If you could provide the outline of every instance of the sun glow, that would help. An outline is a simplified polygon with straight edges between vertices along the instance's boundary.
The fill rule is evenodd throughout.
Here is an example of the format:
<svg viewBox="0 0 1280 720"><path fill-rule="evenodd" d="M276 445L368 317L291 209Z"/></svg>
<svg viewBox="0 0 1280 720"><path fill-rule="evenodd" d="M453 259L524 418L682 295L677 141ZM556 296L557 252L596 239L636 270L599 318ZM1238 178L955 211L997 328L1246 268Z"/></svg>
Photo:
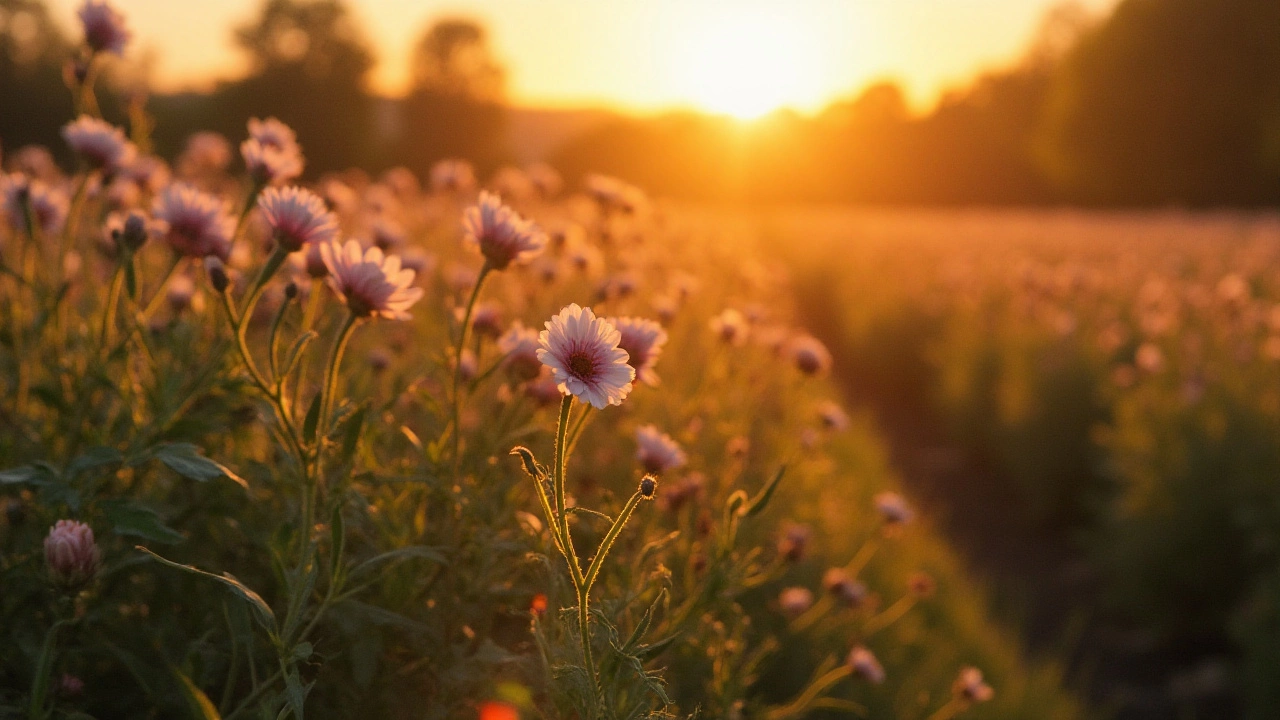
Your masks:
<svg viewBox="0 0 1280 720"><path fill-rule="evenodd" d="M743 119L754 119L783 107L806 108L820 103L829 91L823 84L823 60L815 44L792 14L762 12L718 15L696 25L699 31L672 54L677 63L673 70L684 95L700 109L734 116Z"/></svg>

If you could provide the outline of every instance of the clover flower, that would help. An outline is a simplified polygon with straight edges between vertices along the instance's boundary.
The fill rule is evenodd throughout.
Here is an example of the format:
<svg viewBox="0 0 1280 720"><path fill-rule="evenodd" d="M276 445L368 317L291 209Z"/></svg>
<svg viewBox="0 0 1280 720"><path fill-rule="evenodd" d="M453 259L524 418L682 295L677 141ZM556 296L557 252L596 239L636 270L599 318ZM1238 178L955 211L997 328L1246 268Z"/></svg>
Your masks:
<svg viewBox="0 0 1280 720"><path fill-rule="evenodd" d="M635 434L637 446L636 457L646 472L656 474L681 467L687 462L686 455L680 447L669 435L662 433L652 424L639 427Z"/></svg>
<svg viewBox="0 0 1280 720"><path fill-rule="evenodd" d="M223 260L228 259L235 220L228 215L225 201L213 195L202 192L185 183L175 183L164 189L155 200L153 206L153 217L168 224L165 239L177 253L190 257L202 257L215 256Z"/></svg>
<svg viewBox="0 0 1280 720"><path fill-rule="evenodd" d="M51 579L58 587L68 590L78 589L88 584L96 575L100 559L100 554L95 542L93 531L88 525L72 520L57 520L44 541L44 552Z"/></svg>
<svg viewBox="0 0 1280 720"><path fill-rule="evenodd" d="M86 115L82 115L74 121L63 126L61 134L73 151L92 169L113 173L127 168L136 158L136 147L128 141L121 129L100 119Z"/></svg>
<svg viewBox="0 0 1280 720"><path fill-rule="evenodd" d="M249 138L242 143L240 148L247 170L256 181L263 184L278 184L297 178L303 171L304 159L294 131L287 125L275 118L263 120L251 118L248 123Z"/></svg>
<svg viewBox="0 0 1280 720"><path fill-rule="evenodd" d="M622 334L618 345L629 354L628 363L635 369L637 381L653 386L658 385L660 381L653 369L668 339L667 333L657 322L642 318L622 317L608 319Z"/></svg>
<svg viewBox="0 0 1280 720"><path fill-rule="evenodd" d="M322 199L311 191L296 187L269 188L259 197L257 204L271 230L274 240L288 252L295 252L309 245L328 243L334 239L338 231L337 218L326 207Z"/></svg>
<svg viewBox="0 0 1280 720"><path fill-rule="evenodd" d="M94 53L107 52L122 56L131 34L125 26L124 16L102 0L86 0L77 12L84 29L85 43Z"/></svg>
<svg viewBox="0 0 1280 720"><path fill-rule="evenodd" d="M541 362L551 368L561 393L571 395L600 409L610 405L620 405L632 389L636 371L627 363L628 353L617 346L621 335L614 326L603 319L597 318L591 309L571 304L545 324L546 329L540 333L538 357Z"/></svg>
<svg viewBox="0 0 1280 720"><path fill-rule="evenodd" d="M35 229L46 235L54 235L61 231L68 214L69 202L64 192L39 180L34 180L19 174L12 174L0 177L0 192L3 196L3 207L12 229L23 233L27 228L27 213L29 208Z"/></svg>
<svg viewBox="0 0 1280 720"><path fill-rule="evenodd" d="M886 675L882 665L871 651L860 645L854 647L849 654L848 662L855 675L873 684L880 684L884 682Z"/></svg>
<svg viewBox="0 0 1280 720"><path fill-rule="evenodd" d="M479 250L493 270L503 270L513 262L526 262L542 252L547 241L545 234L532 223L522 218L513 210L504 204L497 195L483 191L477 204L467 209L463 219L465 244Z"/></svg>
<svg viewBox="0 0 1280 720"><path fill-rule="evenodd" d="M402 268L399 257L387 256L375 246L364 251L356 240L348 240L344 245L335 240L319 246L324 263L328 270L330 287L345 302L352 313L358 316L380 316L392 319L410 319L408 309L424 295L422 289L412 286L415 276L415 271Z"/></svg>

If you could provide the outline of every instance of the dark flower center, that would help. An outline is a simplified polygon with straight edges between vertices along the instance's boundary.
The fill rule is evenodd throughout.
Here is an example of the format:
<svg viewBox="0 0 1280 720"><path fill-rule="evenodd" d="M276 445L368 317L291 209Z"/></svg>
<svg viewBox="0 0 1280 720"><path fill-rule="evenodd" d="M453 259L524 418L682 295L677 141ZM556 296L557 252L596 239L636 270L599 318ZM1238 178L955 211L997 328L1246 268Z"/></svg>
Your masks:
<svg viewBox="0 0 1280 720"><path fill-rule="evenodd" d="M568 370L577 378L584 381L591 377L594 373L595 362L588 354L580 352L572 354L568 360Z"/></svg>

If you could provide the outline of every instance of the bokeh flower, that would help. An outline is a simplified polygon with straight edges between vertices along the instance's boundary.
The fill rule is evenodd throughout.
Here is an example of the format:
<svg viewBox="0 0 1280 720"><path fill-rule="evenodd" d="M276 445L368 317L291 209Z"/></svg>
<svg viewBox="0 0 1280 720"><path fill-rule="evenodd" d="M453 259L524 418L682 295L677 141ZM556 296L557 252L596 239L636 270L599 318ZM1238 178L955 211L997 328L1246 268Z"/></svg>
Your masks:
<svg viewBox="0 0 1280 720"><path fill-rule="evenodd" d="M64 192L39 180L34 180L19 174L11 174L6 176L0 176L0 192L3 196L3 208L11 227L18 232L24 232L27 228L27 213L29 208L32 221L36 230L45 235L54 235L60 232L66 220L69 208L69 202Z"/></svg>
<svg viewBox="0 0 1280 720"><path fill-rule="evenodd" d="M854 647L849 654L848 662L855 675L873 684L882 684L886 678L886 674L881 664L873 653L862 645Z"/></svg>
<svg viewBox="0 0 1280 720"><path fill-rule="evenodd" d="M659 431L654 425L644 425L637 429L635 436L637 447L636 458L647 473L658 474L685 466L687 459L685 453L675 441L668 435Z"/></svg>
<svg viewBox="0 0 1280 720"><path fill-rule="evenodd" d="M200 191L185 183L174 183L163 190L155 200L153 206L153 218L167 224L165 239L175 251L184 256L197 257L215 256L225 260L229 257L231 240L235 225L234 219L228 214L225 201L215 196Z"/></svg>
<svg viewBox="0 0 1280 720"><path fill-rule="evenodd" d="M297 178L303 171L304 159L294 131L287 125L275 118L263 120L251 118L248 123L249 138L242 143L240 148L247 170L256 181L263 184L279 184Z"/></svg>
<svg viewBox="0 0 1280 720"><path fill-rule="evenodd" d="M113 8L103 0L86 0L77 12L85 33L85 44L94 52L109 52L122 56L131 34L125 26L124 16Z"/></svg>
<svg viewBox="0 0 1280 720"><path fill-rule="evenodd" d="M813 604L813 595L811 591L802 587L789 587L782 590L779 595L779 605L784 613L791 616L797 616L808 610Z"/></svg>
<svg viewBox="0 0 1280 720"><path fill-rule="evenodd" d="M309 190L297 187L281 188L269 188L262 193L257 202L258 207L271 230L274 240L288 252L295 252L310 244L322 244L332 241L339 231L336 217L326 209L324 201Z"/></svg>
<svg viewBox="0 0 1280 720"><path fill-rule="evenodd" d="M609 318L609 320L620 332L619 346L629 354L628 363L636 370L636 380L651 386L659 385L659 378L653 369L668 339L666 331L656 322L648 319L632 317Z"/></svg>
<svg viewBox="0 0 1280 720"><path fill-rule="evenodd" d="M810 335L802 335L791 339L789 346L789 353L797 369L806 375L812 376L822 374L829 370L831 363L831 355L823 343Z"/></svg>
<svg viewBox="0 0 1280 720"><path fill-rule="evenodd" d="M953 693L959 698L970 703L979 703L991 700L994 696L994 690L984 680L982 671L975 667L967 666L961 669L953 685Z"/></svg>
<svg viewBox="0 0 1280 720"><path fill-rule="evenodd" d="M531 380L539 376L542 366L538 356L539 342L539 334L535 329L527 328L517 319L498 340L498 348L505 356L505 362L510 374L521 380Z"/></svg>
<svg viewBox="0 0 1280 720"><path fill-rule="evenodd" d="M126 137L121 129L100 119L86 115L82 115L75 120L62 127L62 135L67 144L90 169L113 173L127 168L136 158L136 147Z"/></svg>
<svg viewBox="0 0 1280 720"><path fill-rule="evenodd" d="M463 219L465 243L482 254L492 269L503 270L513 262L526 262L541 253L546 244L546 235L531 222L522 218L512 209L504 204L497 195L483 191L477 204L467 209Z"/></svg>
<svg viewBox="0 0 1280 720"><path fill-rule="evenodd" d="M886 491L877 494L873 500L875 506L885 523L892 525L906 524L914 518L914 512L901 495L891 491Z"/></svg>
<svg viewBox="0 0 1280 720"><path fill-rule="evenodd" d="M345 302L352 313L358 316L380 316L392 319L407 319L411 317L407 310L422 297L423 290L413 286L415 271L402 268L398 257L386 255L375 246L364 251L356 240L349 240L344 244L334 240L319 246L321 255L328 270L330 287Z"/></svg>
<svg viewBox="0 0 1280 720"><path fill-rule="evenodd" d="M538 359L550 368L562 393L574 396L598 409L611 405L620 405L632 389L636 371L627 363L628 354L617 346L621 336L616 328L605 320L597 317L591 309L571 304L545 324L546 329L539 334Z"/></svg>

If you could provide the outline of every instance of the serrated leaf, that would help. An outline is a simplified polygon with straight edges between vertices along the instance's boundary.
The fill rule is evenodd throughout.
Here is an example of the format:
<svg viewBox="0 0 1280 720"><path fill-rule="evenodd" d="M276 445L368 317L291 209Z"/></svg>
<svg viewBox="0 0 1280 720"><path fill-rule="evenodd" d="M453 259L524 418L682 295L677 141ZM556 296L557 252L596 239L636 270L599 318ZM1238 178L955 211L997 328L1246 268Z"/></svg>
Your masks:
<svg viewBox="0 0 1280 720"><path fill-rule="evenodd" d="M128 500L109 500L101 503L104 514L117 534L141 538L165 544L175 544L185 540L185 536L164 524L159 514L152 509Z"/></svg>
<svg viewBox="0 0 1280 720"><path fill-rule="evenodd" d="M276 630L276 623L274 614L269 605L254 591L229 574L217 575L192 566L178 563L167 559L142 546L134 546L139 550L149 555L156 560L167 566L214 580L231 589L237 596L246 601L255 612L256 619L265 629L274 634Z"/></svg>
<svg viewBox="0 0 1280 720"><path fill-rule="evenodd" d="M152 454L173 471L186 478L202 482L225 477L247 488L248 482L221 464L201 454L198 447L189 443L164 443L153 448Z"/></svg>

